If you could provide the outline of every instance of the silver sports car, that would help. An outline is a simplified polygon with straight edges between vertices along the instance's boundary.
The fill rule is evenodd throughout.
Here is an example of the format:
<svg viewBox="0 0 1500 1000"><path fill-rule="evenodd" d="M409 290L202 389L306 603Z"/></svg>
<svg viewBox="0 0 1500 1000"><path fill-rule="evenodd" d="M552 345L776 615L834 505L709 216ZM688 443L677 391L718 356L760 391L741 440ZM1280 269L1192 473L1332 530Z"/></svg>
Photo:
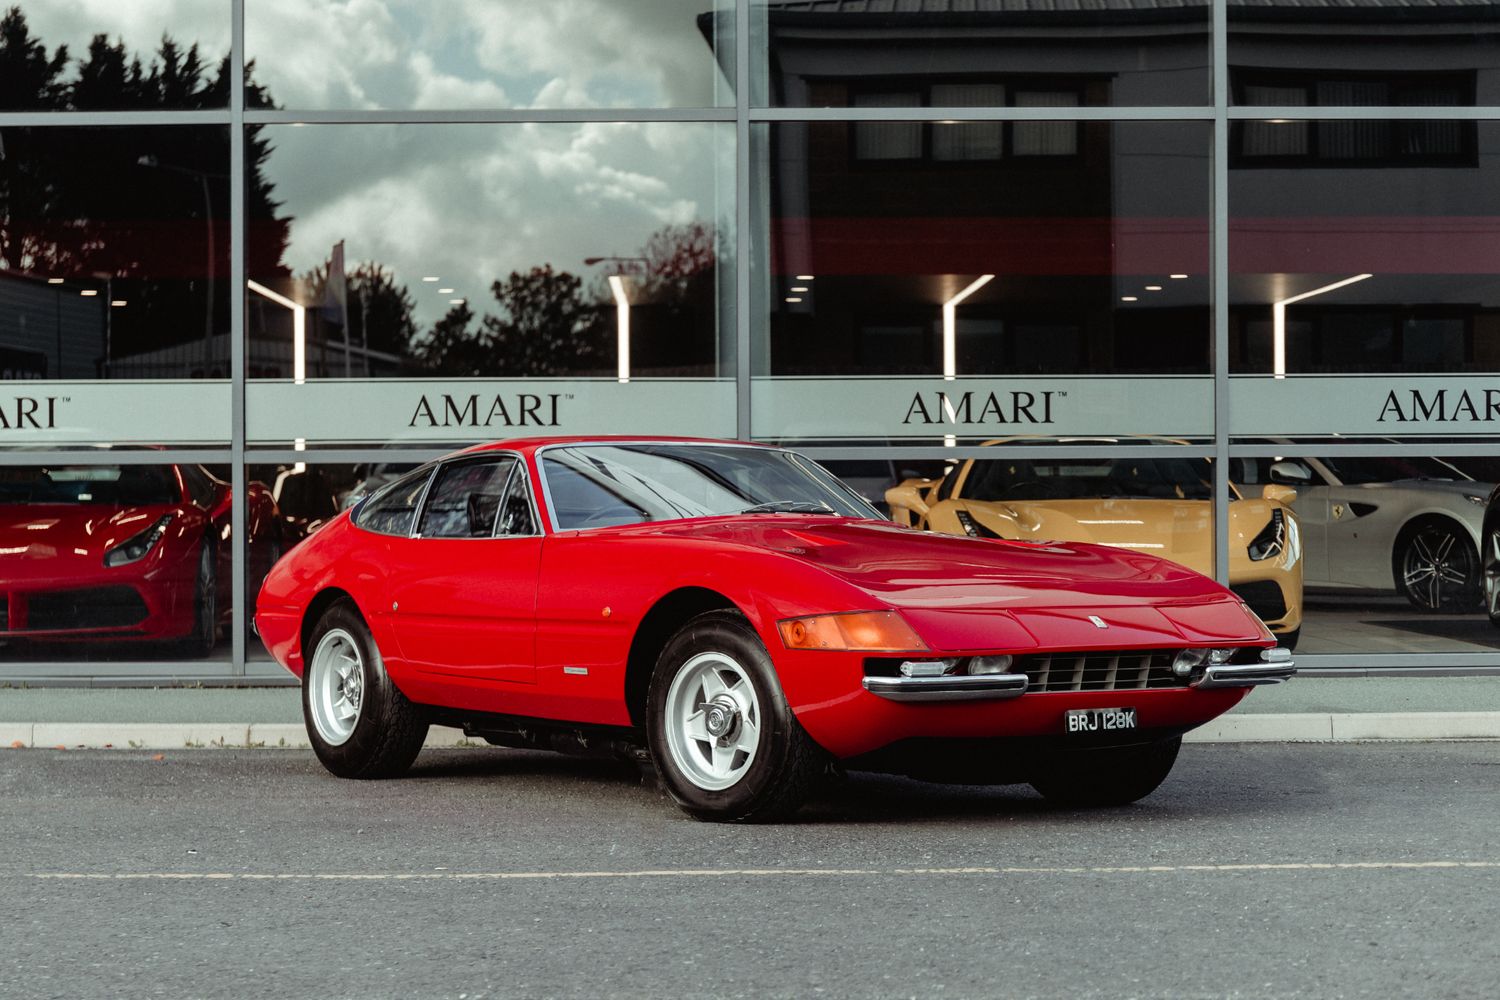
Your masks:
<svg viewBox="0 0 1500 1000"><path fill-rule="evenodd" d="M1375 458L1345 457L1241 460L1243 466L1253 465L1261 480L1294 486L1298 494L1294 507L1301 523L1304 549L1305 587L1395 589L1422 611L1478 611L1481 605L1483 575L1479 545L1486 502L1494 484L1477 482L1445 460L1423 457Z"/></svg>

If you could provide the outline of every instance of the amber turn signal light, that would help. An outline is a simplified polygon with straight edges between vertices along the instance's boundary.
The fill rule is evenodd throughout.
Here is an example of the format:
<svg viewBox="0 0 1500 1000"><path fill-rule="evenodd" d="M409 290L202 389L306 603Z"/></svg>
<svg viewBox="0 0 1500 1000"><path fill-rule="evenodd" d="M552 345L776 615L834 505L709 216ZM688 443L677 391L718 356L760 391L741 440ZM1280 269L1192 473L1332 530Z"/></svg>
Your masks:
<svg viewBox="0 0 1500 1000"><path fill-rule="evenodd" d="M798 650L920 651L929 648L895 611L876 611L812 616L778 621L778 628L787 648Z"/></svg>

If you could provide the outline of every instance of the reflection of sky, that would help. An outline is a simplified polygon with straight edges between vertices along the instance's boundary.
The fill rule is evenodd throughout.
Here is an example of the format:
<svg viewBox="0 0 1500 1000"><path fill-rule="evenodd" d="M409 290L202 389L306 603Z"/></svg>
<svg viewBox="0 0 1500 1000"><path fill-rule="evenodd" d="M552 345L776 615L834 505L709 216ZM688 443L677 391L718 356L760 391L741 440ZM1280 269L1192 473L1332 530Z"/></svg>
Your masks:
<svg viewBox="0 0 1500 1000"><path fill-rule="evenodd" d="M256 62L256 79L268 86L277 104L286 108L697 107L731 104L727 82L696 22L700 14L732 7L730 0L263 0L246 0L246 56ZM133 54L154 52L164 32L186 47L196 42L208 63L229 52L230 0L32 0L20 4L34 32L52 50L65 43L74 57L84 55L94 33L105 33L112 43L122 39Z"/></svg>
<svg viewBox="0 0 1500 1000"><path fill-rule="evenodd" d="M493 310L490 282L544 263L589 279L609 266L584 267L584 257L637 255L649 235L664 226L699 221L722 226L731 219L733 126L727 123L539 124L498 125L345 125L269 126L263 134L275 148L265 169L285 216L292 217L291 243L283 261L299 276L326 261L334 243L344 239L347 265L374 260L395 271L417 301L416 321L424 329L449 309L449 298L465 297L476 314ZM423 283L423 276L440 276L440 283Z"/></svg>

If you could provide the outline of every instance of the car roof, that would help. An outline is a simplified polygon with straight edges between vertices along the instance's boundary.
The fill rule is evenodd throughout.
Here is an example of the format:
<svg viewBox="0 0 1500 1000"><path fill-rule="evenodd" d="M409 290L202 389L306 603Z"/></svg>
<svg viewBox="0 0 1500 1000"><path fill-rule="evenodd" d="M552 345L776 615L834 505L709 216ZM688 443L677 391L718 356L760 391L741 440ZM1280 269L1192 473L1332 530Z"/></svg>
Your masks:
<svg viewBox="0 0 1500 1000"><path fill-rule="evenodd" d="M593 434L519 438L496 441L473 446L455 454L469 454L497 450L513 451L530 454L543 447L572 444L662 443L713 444L771 448L772 446L736 440L679 436Z"/></svg>

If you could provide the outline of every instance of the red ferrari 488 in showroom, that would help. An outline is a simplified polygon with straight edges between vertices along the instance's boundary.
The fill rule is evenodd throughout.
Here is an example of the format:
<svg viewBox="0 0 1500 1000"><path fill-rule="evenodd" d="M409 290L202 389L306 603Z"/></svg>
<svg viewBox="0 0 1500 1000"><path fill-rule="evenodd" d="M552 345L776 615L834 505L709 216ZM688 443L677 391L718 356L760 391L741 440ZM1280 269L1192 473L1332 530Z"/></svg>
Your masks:
<svg viewBox="0 0 1500 1000"><path fill-rule="evenodd" d="M704 440L552 438L483 445L426 465L367 496L289 552L268 575L258 598L256 628L276 660L301 679L304 714L315 754L334 775L363 778L396 775L413 763L431 723L453 725L494 744L650 759L674 800L695 817L722 820L776 819L795 810L830 768L874 770L961 783L1028 783L1048 798L1075 805L1121 805L1151 793L1170 772L1184 733L1232 708L1252 686L1285 680L1295 672L1289 655L1235 594L1189 569L1142 553L1090 544L976 539L921 532L894 525L818 464L783 448Z"/></svg>

